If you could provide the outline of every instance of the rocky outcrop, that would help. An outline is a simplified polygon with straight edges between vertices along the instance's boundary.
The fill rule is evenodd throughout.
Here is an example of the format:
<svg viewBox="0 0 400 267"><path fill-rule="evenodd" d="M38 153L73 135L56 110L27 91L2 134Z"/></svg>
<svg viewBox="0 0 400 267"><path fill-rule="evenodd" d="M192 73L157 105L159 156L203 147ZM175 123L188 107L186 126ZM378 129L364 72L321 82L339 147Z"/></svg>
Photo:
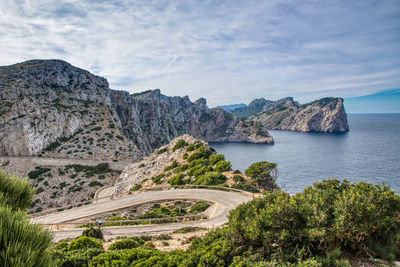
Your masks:
<svg viewBox="0 0 400 267"><path fill-rule="evenodd" d="M0 155L19 156L35 156L98 159L137 160L164 144L168 143L176 136L186 133L207 141L227 141L273 143L272 138L267 131L253 127L243 129L238 119L222 109L208 110L205 99L200 99L193 103L187 97L168 97L161 94L160 90L151 90L141 93L130 95L126 92L110 90L106 80L60 60L34 60L0 68Z"/></svg>
<svg viewBox="0 0 400 267"><path fill-rule="evenodd" d="M335 98L324 98L307 104L301 105L293 100L293 98L285 98L268 104L263 107L263 111L247 119L249 122L261 124L265 128L273 130L286 130L310 132L344 132L349 130L347 115L345 111L342 98Z"/></svg>

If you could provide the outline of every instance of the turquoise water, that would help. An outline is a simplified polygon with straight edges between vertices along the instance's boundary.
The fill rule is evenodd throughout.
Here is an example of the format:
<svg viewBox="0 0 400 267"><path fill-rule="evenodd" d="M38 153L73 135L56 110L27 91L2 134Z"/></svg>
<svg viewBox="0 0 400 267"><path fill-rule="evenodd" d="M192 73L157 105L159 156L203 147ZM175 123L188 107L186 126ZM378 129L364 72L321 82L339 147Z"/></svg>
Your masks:
<svg viewBox="0 0 400 267"><path fill-rule="evenodd" d="M348 114L350 132L338 134L326 133L308 133L285 131L270 131L275 141L275 145L269 145L238 143L213 143L209 144L219 153L224 154L227 160L231 161L233 169L245 170L251 163L264 160L278 163L279 173L278 184L286 191L292 193L300 192L305 187L316 181L326 178L333 177L340 179L347 179L353 182L360 181L367 181L375 184L384 182L390 185L392 189L400 193L400 114Z"/></svg>

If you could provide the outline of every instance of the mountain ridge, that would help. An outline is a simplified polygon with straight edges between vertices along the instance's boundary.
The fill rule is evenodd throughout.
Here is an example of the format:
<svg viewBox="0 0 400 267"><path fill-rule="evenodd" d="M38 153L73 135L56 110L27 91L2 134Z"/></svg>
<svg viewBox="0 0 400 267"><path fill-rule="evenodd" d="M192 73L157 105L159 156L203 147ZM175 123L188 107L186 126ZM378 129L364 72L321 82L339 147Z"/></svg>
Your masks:
<svg viewBox="0 0 400 267"><path fill-rule="evenodd" d="M159 89L131 95L127 92L110 89L107 80L61 60L32 60L0 68L0 155L57 157L99 159L137 160L181 134L187 133L206 141L218 141L273 143L273 139L265 129L242 129L237 118L222 110L208 110L205 99L200 99L193 103L188 97L169 97L161 94Z"/></svg>

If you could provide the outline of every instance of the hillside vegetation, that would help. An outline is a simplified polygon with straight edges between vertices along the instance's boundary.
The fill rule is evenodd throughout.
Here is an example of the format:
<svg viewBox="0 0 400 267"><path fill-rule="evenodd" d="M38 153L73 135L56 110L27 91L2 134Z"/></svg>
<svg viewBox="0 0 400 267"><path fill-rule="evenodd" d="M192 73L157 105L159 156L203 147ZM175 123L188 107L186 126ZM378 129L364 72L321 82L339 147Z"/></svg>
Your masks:
<svg viewBox="0 0 400 267"><path fill-rule="evenodd" d="M335 179L319 182L293 196L281 191L267 192L263 198L243 204L231 212L227 226L210 232L204 237L195 239L186 251L178 250L167 252L160 251L141 238L119 241L109 251L104 251L95 240L77 240L60 244L54 252L62 266L206 266L348 266L354 258L378 258L391 261L400 259L400 197L384 185L374 185L363 182L352 184L346 181L341 182Z"/></svg>

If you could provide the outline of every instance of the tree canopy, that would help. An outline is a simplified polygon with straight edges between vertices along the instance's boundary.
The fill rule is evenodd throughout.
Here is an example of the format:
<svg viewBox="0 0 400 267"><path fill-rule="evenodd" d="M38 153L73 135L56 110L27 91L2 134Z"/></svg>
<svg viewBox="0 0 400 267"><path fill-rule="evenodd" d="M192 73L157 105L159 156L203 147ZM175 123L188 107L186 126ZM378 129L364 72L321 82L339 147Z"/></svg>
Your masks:
<svg viewBox="0 0 400 267"><path fill-rule="evenodd" d="M265 188L273 189L278 187L276 183L276 181L278 174L277 164L265 161L261 161L252 164L245 170L245 174L253 179L261 186Z"/></svg>

